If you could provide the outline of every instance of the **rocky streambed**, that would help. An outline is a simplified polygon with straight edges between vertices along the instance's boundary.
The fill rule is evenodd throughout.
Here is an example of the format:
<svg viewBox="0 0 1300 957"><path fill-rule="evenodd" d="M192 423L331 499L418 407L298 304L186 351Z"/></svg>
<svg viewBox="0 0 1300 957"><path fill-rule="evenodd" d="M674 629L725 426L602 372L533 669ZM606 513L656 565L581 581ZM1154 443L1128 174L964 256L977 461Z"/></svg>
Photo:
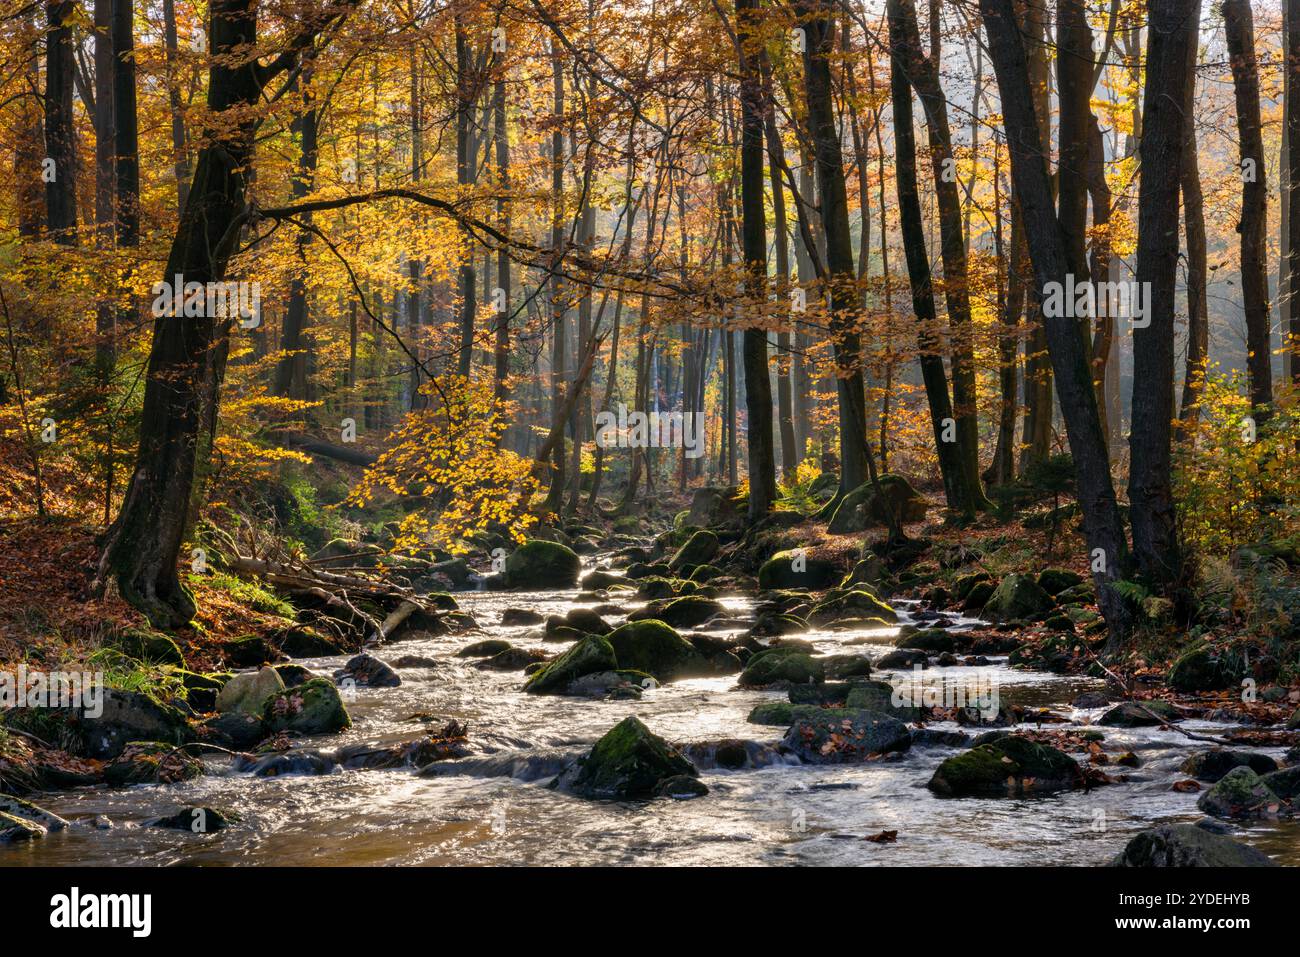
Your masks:
<svg viewBox="0 0 1300 957"><path fill-rule="evenodd" d="M201 774L177 773L168 784L149 780L26 795L48 815L42 839L0 843L0 866L76 864L589 864L1094 865L1109 862L1141 831L1202 821L1208 828L1160 830L1139 849L1142 854L1222 858L1228 836L1281 864L1300 865L1300 832L1284 795L1271 807L1260 781L1286 763L1287 744L1219 749L1184 734L1220 737L1234 728L1229 722L1190 719L1162 725L1161 715L1119 712L1100 681L1010 667L1005 646L964 641L982 622L905 601L873 602L871 588L802 594L776 591L685 595L663 578L598 553L584 560L585 588L460 592L455 599L478 626L454 635L415 630L358 661L349 656L302 657L273 677L250 671L236 689L288 735L278 750L249 757L203 752ZM996 692L966 710L943 698L943 682L972 693ZM338 687L346 723L329 706L329 686ZM1293 767L1273 787L1295 788ZM11 817L30 820L33 813L11 805Z"/></svg>

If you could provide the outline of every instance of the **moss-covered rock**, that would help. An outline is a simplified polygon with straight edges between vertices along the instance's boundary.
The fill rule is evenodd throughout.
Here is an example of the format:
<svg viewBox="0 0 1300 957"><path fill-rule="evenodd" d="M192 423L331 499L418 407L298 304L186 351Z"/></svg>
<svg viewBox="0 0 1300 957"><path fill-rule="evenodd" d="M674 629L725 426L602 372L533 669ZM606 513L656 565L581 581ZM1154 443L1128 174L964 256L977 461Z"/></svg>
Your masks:
<svg viewBox="0 0 1300 957"><path fill-rule="evenodd" d="M877 556L871 555L856 562L853 568L843 579L840 584L840 588L850 591L855 584L879 585L885 574L885 567L883 561Z"/></svg>
<svg viewBox="0 0 1300 957"><path fill-rule="evenodd" d="M711 665L696 649L664 621L650 619L629 622L611 632L607 637L620 668L632 669L649 674L662 683L679 678L712 673Z"/></svg>
<svg viewBox="0 0 1300 957"><path fill-rule="evenodd" d="M1067 754L1059 750L1016 735L1004 735L943 761L928 783L929 789L942 796L1013 796L1069 789L1082 786L1084 778L1079 764Z"/></svg>
<svg viewBox="0 0 1300 957"><path fill-rule="evenodd" d="M874 485L870 480L851 491L841 500L829 522L828 532L832 534L845 534L862 531L871 526L886 524L889 510L900 516L902 523L923 521L929 504L903 476L886 473L878 477L882 496L877 496Z"/></svg>
<svg viewBox="0 0 1300 957"><path fill-rule="evenodd" d="M865 710L888 715L902 721L918 721L922 713L920 708L893 704L894 688L889 683L880 681L859 681L852 685L845 702L845 707L850 709Z"/></svg>
<svg viewBox="0 0 1300 957"><path fill-rule="evenodd" d="M48 829L35 822L0 811L0 844L19 843L42 838L46 835Z"/></svg>
<svg viewBox="0 0 1300 957"><path fill-rule="evenodd" d="M216 698L216 710L221 713L264 714L267 700L285 690L286 686L280 674L275 668L267 667L255 672L247 672L234 675L227 681Z"/></svg>
<svg viewBox="0 0 1300 957"><path fill-rule="evenodd" d="M81 750L90 757L107 760L117 757L129 742L144 740L178 744L191 740L193 735L184 714L175 708L158 703L144 694L113 689L103 689L100 708L82 708L76 715L76 726L81 738Z"/></svg>
<svg viewBox="0 0 1300 957"><path fill-rule="evenodd" d="M1277 866L1268 856L1250 846L1193 824L1179 823L1155 828L1138 833L1111 862L1110 867L1148 867L1171 868L1204 867L1244 867Z"/></svg>
<svg viewBox="0 0 1300 957"><path fill-rule="evenodd" d="M1103 714L1098 723L1102 725L1118 727L1140 727L1155 726L1177 720L1179 716L1177 710L1166 701L1143 701L1141 702L1122 702Z"/></svg>
<svg viewBox="0 0 1300 957"><path fill-rule="evenodd" d="M896 647L916 649L934 653L954 652L955 648L954 640L951 634L943 629L929 628L902 633L896 639L894 643Z"/></svg>
<svg viewBox="0 0 1300 957"><path fill-rule="evenodd" d="M997 586L983 607L983 617L997 621L1030 620L1040 617L1055 607L1052 598L1030 575L1017 573L1006 576Z"/></svg>
<svg viewBox="0 0 1300 957"><path fill-rule="evenodd" d="M1209 782L1217 782L1232 770L1238 767L1249 767L1258 774L1265 775L1278 769L1277 761L1266 755L1245 751L1222 748L1213 748L1208 750L1197 752L1186 759L1180 767L1181 771L1196 779Z"/></svg>
<svg viewBox="0 0 1300 957"><path fill-rule="evenodd" d="M129 742L115 759L104 768L105 781L111 786L120 787L139 784L176 783L191 780L204 774L204 766L198 758L178 749L176 745L160 742Z"/></svg>
<svg viewBox="0 0 1300 957"><path fill-rule="evenodd" d="M1201 795L1197 803L1198 808L1205 813L1220 818L1237 818L1241 819L1259 817L1276 811L1281 802L1280 798L1269 788L1255 771L1248 767L1242 766L1229 771L1210 789Z"/></svg>
<svg viewBox="0 0 1300 957"><path fill-rule="evenodd" d="M818 704L794 704L788 701L770 701L754 706L747 718L748 722L755 724L788 727L800 717L814 715L824 709Z"/></svg>
<svg viewBox="0 0 1300 957"><path fill-rule="evenodd" d="M465 646L456 653L458 657L490 657L508 649L512 647L510 643L503 639L487 639Z"/></svg>
<svg viewBox="0 0 1300 957"><path fill-rule="evenodd" d="M285 660L287 656L278 648L273 645L266 635L246 635L229 640L222 647L222 655L230 668L252 668Z"/></svg>
<svg viewBox="0 0 1300 957"><path fill-rule="evenodd" d="M800 684L825 681L824 664L796 647L783 647L764 650L751 656L737 682L743 687L761 687L779 683Z"/></svg>
<svg viewBox="0 0 1300 957"><path fill-rule="evenodd" d="M654 796L664 783L681 776L697 778L698 772L692 763L676 749L650 731L636 716L629 716L604 735L587 755L561 773L556 782L558 788L582 797L595 798L644 798Z"/></svg>
<svg viewBox="0 0 1300 957"><path fill-rule="evenodd" d="M658 576L652 576L639 580L636 592L636 597L650 601L693 594L698 588L696 583L684 579L666 578Z"/></svg>
<svg viewBox="0 0 1300 957"><path fill-rule="evenodd" d="M576 607L569 610L564 617L565 624L587 634L608 634L613 628L595 611L589 608Z"/></svg>
<svg viewBox="0 0 1300 957"><path fill-rule="evenodd" d="M1083 576L1068 570L1056 568L1048 568L1039 573L1037 583L1046 593L1054 597L1062 592L1083 582Z"/></svg>
<svg viewBox="0 0 1300 957"><path fill-rule="evenodd" d="M704 487L696 489L693 495L692 504L686 519L687 525L703 528L737 523L742 520L747 506L747 497L741 494L740 487Z"/></svg>
<svg viewBox="0 0 1300 957"><path fill-rule="evenodd" d="M343 654L347 650L340 641L332 636L320 632L313 628L301 626L295 626L277 631L268 635L268 640L291 658L300 658L323 657Z"/></svg>
<svg viewBox="0 0 1300 957"><path fill-rule="evenodd" d="M1170 668L1167 678L1168 687L1181 692L1196 692L1221 690L1232 686L1234 677L1228 665L1205 644L1197 644L1178 657Z"/></svg>
<svg viewBox="0 0 1300 957"><path fill-rule="evenodd" d="M231 813L208 807L199 807L187 806L179 809L173 813L156 818L146 822L146 826L184 831L196 834L216 833L229 827L239 819Z"/></svg>
<svg viewBox="0 0 1300 957"><path fill-rule="evenodd" d="M589 635L582 638L555 659L533 673L524 686L525 691L536 694L563 694L576 679L591 674L616 671L618 667L617 657L608 639L603 636Z"/></svg>
<svg viewBox="0 0 1300 957"><path fill-rule="evenodd" d="M341 731L351 726L351 720L335 684L324 678L315 678L297 687L280 692L267 700L264 709L264 720L272 731L288 730L301 734L317 734Z"/></svg>
<svg viewBox="0 0 1300 957"><path fill-rule="evenodd" d="M828 594L814 606L808 616L809 621L814 624L824 624L846 618L855 618L860 619L875 618L891 623L897 621L897 615L889 605L880 599L870 585L858 584L847 590L837 590Z"/></svg>
<svg viewBox="0 0 1300 957"><path fill-rule="evenodd" d="M580 585L584 590L593 591L607 588L612 585L624 583L626 579L622 576L603 570L596 569L581 577Z"/></svg>
<svg viewBox="0 0 1300 957"><path fill-rule="evenodd" d="M831 586L842 578L840 566L827 559L807 555L805 550L796 549L777 552L760 567L758 578L761 589L805 588L818 590Z"/></svg>
<svg viewBox="0 0 1300 957"><path fill-rule="evenodd" d="M987 572L981 571L960 575L953 582L953 594L957 600L963 602L967 599L974 587L982 582L992 583L992 576ZM990 584L990 595L992 586Z"/></svg>
<svg viewBox="0 0 1300 957"><path fill-rule="evenodd" d="M805 763L822 764L861 761L872 755L906 750L911 742L909 731L902 722L887 715L870 711L833 708L797 716L782 742Z"/></svg>
<svg viewBox="0 0 1300 957"><path fill-rule="evenodd" d="M701 529L693 534L677 551L669 561L669 568L675 572L686 568L706 564L716 555L720 547L720 543L716 534L706 529Z"/></svg>
<svg viewBox="0 0 1300 957"><path fill-rule="evenodd" d="M631 621L652 619L662 621L674 627L693 627L702 624L715 616L725 612L725 607L717 600L699 595L686 595L660 603L656 602L628 616Z"/></svg>
<svg viewBox="0 0 1300 957"><path fill-rule="evenodd" d="M1300 806L1300 765L1292 765L1283 769L1261 774L1264 785L1281 799L1291 802L1294 807Z"/></svg>
<svg viewBox="0 0 1300 957"><path fill-rule="evenodd" d="M506 588L516 590L570 589L577 586L581 563L578 555L565 545L556 542L533 539L524 543L507 557L504 571Z"/></svg>
<svg viewBox="0 0 1300 957"><path fill-rule="evenodd" d="M137 628L128 628L120 633L115 642L117 648L130 657L146 662L185 667L185 659L177 643L169 636L152 630Z"/></svg>

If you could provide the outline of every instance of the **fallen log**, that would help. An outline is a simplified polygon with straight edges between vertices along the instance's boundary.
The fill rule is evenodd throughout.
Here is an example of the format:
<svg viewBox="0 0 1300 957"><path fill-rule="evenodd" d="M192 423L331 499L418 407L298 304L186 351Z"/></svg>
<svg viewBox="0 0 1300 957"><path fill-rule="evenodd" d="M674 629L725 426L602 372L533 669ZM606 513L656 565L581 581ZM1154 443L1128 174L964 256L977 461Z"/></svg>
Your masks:
<svg viewBox="0 0 1300 957"><path fill-rule="evenodd" d="M297 449L353 465L364 467L372 466L377 460L377 456L366 451L332 443L303 433L293 432L275 433L275 439L283 446Z"/></svg>

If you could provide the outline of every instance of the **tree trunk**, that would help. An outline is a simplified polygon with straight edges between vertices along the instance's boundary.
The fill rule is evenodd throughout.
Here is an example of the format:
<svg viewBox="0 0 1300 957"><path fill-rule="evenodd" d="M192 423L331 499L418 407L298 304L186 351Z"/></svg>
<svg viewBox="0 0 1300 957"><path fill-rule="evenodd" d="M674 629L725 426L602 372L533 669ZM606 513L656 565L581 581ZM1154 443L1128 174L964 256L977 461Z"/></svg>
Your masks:
<svg viewBox="0 0 1300 957"><path fill-rule="evenodd" d="M73 105L74 81L74 49L72 25L77 9L73 0L53 0L46 4L48 27L46 38L46 78L44 123L47 161L53 161L52 169L45 173L46 187L47 227L52 240L63 245L75 245L77 222L76 156Z"/></svg>
<svg viewBox="0 0 1300 957"><path fill-rule="evenodd" d="M766 303L767 251L764 174L764 95L757 62L755 34L761 27L757 0L737 0L736 12L740 51L742 257L744 266L746 305L758 315L747 323L743 333L743 359L746 394L750 521L756 521L766 515L776 499L775 461L767 332L761 321Z"/></svg>
<svg viewBox="0 0 1300 957"><path fill-rule="evenodd" d="M296 270L290 281L289 297L283 322L280 348L284 354L278 362L273 385L274 395L300 400L308 399L308 343L305 333L309 319L306 279L307 266L305 252L312 239L311 233L304 229L299 232L295 242ZM312 72L309 64L303 68L301 85L302 111L292 118L291 133L298 138L299 152L297 167L291 182L291 195L296 201L305 197L313 190L318 158L318 114L314 106L315 96L311 86ZM301 217L305 224L311 224L312 213L306 211ZM418 307L418 292L414 296Z"/></svg>
<svg viewBox="0 0 1300 957"><path fill-rule="evenodd" d="M1194 38L1199 27L1200 0L1150 0L1143 133L1140 149L1143 174L1139 194L1139 231L1136 278L1139 288L1149 290L1147 316L1133 334L1134 359L1129 494L1133 547L1140 571L1153 584L1171 583L1180 573L1171 470L1174 358L1174 305L1178 252L1179 194L1185 124L1186 74L1193 65Z"/></svg>
<svg viewBox="0 0 1300 957"><path fill-rule="evenodd" d="M191 595L179 580L177 564L195 484L195 462L202 424L210 419L206 406L213 400L230 319L160 315L156 320L147 373L137 460L120 513L110 529L99 567L99 581L145 612L156 627L177 627L189 621L196 610ZM187 282L222 281L235 238L230 227L244 209L244 198L256 124L250 113L261 95L257 63L231 53L256 44L256 9L251 0L218 0L211 8L211 45L214 56L208 91L208 107L219 121L223 114L239 118L231 124L215 123L205 134L189 198L169 254L165 274L171 282L178 273Z"/></svg>
<svg viewBox="0 0 1300 957"><path fill-rule="evenodd" d="M178 74L178 40L174 0L163 0L164 24L164 38L166 54L168 93L174 161L173 168L177 186L178 210L183 210L186 204L189 186L190 166L186 148L186 138L180 91L180 82Z"/></svg>
<svg viewBox="0 0 1300 957"><path fill-rule="evenodd" d="M1112 583L1123 577L1128 561L1127 542L1109 470L1106 441L1100 422L1085 343L1077 324L1066 316L1043 321L1076 471L1077 490L1100 608L1111 630L1111 652L1128 631L1130 615ZM997 79L1012 163L1013 177L1040 299L1049 283L1064 284L1067 272L1083 270L1083 263L1070 263L1060 223L1055 211L1046 157L1034 107L1025 48L1016 19L1013 0L979 0Z"/></svg>
<svg viewBox="0 0 1300 957"><path fill-rule="evenodd" d="M1185 125L1182 153L1181 183L1184 229L1187 245L1186 279L1188 314L1188 333L1183 386L1176 432L1178 441L1183 441L1192 433L1199 414L1208 354L1207 244L1203 194L1200 179L1195 121L1195 66L1198 44L1194 40L1190 47L1191 62L1186 74L1186 107L1188 119ZM1242 269L1243 299L1249 301L1245 288L1247 260L1243 250ZM1264 294L1259 303L1267 314L1266 284L1258 291Z"/></svg>
<svg viewBox="0 0 1300 957"><path fill-rule="evenodd" d="M905 0L890 0L889 15L891 62L891 87L895 130L896 164L896 182L901 231L912 292L913 310L917 318L920 349L919 361L924 381L947 506L967 519L974 518L977 507L974 491L967 482L961 446L957 440L957 423L954 417L937 330L938 323L929 260L924 236L916 164L916 151L911 89L908 76L908 51L909 35L900 8L906 7ZM910 42L919 44L919 37L913 36Z"/></svg>
<svg viewBox="0 0 1300 957"><path fill-rule="evenodd" d="M865 399L860 358L860 338L855 328L859 313L840 137L832 103L832 84L829 58L834 54L833 8L827 0L796 0L795 7L806 34L803 55L808 124L815 151L815 165L819 190L822 233L825 239L831 313L830 330L835 354L841 459L840 490L844 494L863 484L867 476Z"/></svg>

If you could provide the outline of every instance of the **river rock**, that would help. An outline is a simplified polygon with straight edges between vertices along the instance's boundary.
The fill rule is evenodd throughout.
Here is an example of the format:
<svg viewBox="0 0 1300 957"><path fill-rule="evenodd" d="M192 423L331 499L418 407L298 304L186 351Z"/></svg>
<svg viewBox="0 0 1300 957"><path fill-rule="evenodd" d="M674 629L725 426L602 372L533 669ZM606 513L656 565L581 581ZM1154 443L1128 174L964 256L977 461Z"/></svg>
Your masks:
<svg viewBox="0 0 1300 957"><path fill-rule="evenodd" d="M91 717L84 708L75 711L81 736L82 749L88 756L100 759L111 759L120 755L128 743L134 741L157 741L178 744L191 740L193 735L183 715L179 710L158 703L144 694L114 689L102 689L102 712L96 717Z"/></svg>
<svg viewBox="0 0 1300 957"><path fill-rule="evenodd" d="M824 681L825 675L823 664L796 646L766 649L751 656L738 680L741 687L762 687L780 683L797 684L814 683Z"/></svg>
<svg viewBox="0 0 1300 957"><path fill-rule="evenodd" d="M1255 771L1248 767L1242 766L1232 769L1199 798L1197 805L1202 812L1221 818L1251 818L1269 815L1276 812L1281 800L1263 781Z"/></svg>
<svg viewBox="0 0 1300 957"><path fill-rule="evenodd" d="M203 727L211 731L219 744L238 750L245 750L255 745L266 737L269 731L261 715L234 711L217 715L203 723Z"/></svg>
<svg viewBox="0 0 1300 957"><path fill-rule="evenodd" d="M1262 782L1279 797L1300 807L1300 766L1292 766L1284 769L1262 774Z"/></svg>
<svg viewBox="0 0 1300 957"><path fill-rule="evenodd" d="M43 838L48 831L45 827L33 821L0 811L0 844L17 843Z"/></svg>
<svg viewBox="0 0 1300 957"><path fill-rule="evenodd" d="M945 759L926 786L941 796L1015 796L1076 788L1083 785L1083 773L1078 763L1066 753L1019 736L1007 734Z"/></svg>
<svg viewBox="0 0 1300 957"><path fill-rule="evenodd" d="M901 633L894 643L897 648L915 649L931 653L955 652L955 643L952 635L940 628L929 628L906 633Z"/></svg>
<svg viewBox="0 0 1300 957"><path fill-rule="evenodd" d="M890 683L879 681L859 681L852 685L845 701L845 706L850 709L865 710L888 715L902 721L918 721L922 715L922 709L912 706L894 704L894 688Z"/></svg>
<svg viewBox="0 0 1300 957"><path fill-rule="evenodd" d="M59 816L43 809L34 804L11 795L0 793L0 813L27 820L39 825L49 831L58 831L70 826L70 822Z"/></svg>
<svg viewBox="0 0 1300 957"><path fill-rule="evenodd" d="M286 730L302 734L332 733L351 727L351 721L338 690L332 682L323 678L315 678L298 687L286 690L269 698L264 705L264 719L272 731Z"/></svg>
<svg viewBox="0 0 1300 957"><path fill-rule="evenodd" d="M897 616L893 609L878 597L871 586L864 584L858 584L847 590L837 590L829 593L811 609L807 619L814 624L824 624L847 618L865 619L874 618L890 623L897 622Z"/></svg>
<svg viewBox="0 0 1300 957"><path fill-rule="evenodd" d="M351 682L355 687L388 688L401 686L402 680L395 670L386 663L373 655L363 653L351 658L342 669L337 670L334 674L335 681L341 685Z"/></svg>
<svg viewBox="0 0 1300 957"><path fill-rule="evenodd" d="M164 828L200 834L213 833L226 829L234 822L234 815L207 807L183 807L172 814L146 821L146 826Z"/></svg>
<svg viewBox="0 0 1300 957"><path fill-rule="evenodd" d="M763 589L807 588L817 590L826 588L838 582L842 577L839 565L827 559L807 555L805 549L779 551L761 565L758 575L759 586Z"/></svg>
<svg viewBox="0 0 1300 957"><path fill-rule="evenodd" d="M910 735L903 722L884 714L870 711L843 709L822 709L796 718L783 739L783 744L807 764L822 764L861 761L871 755L906 750L910 745Z"/></svg>
<svg viewBox="0 0 1300 957"><path fill-rule="evenodd" d="M605 734L585 757L581 758L558 776L555 786L564 791L587 798L640 798L654 796L662 783L680 776L698 778L698 771L683 754L652 732L636 716L629 716Z"/></svg>
<svg viewBox="0 0 1300 957"><path fill-rule="evenodd" d="M1235 768L1245 766L1262 776L1278 769L1277 761L1266 755L1222 748L1214 748L1193 754L1182 763L1180 770L1196 779L1213 783L1218 781Z"/></svg>
<svg viewBox="0 0 1300 957"><path fill-rule="evenodd" d="M878 480L883 498L876 494L875 483L868 481L849 492L840 502L831 518L827 529L830 534L845 534L863 531L871 525L886 524L889 511L893 511L904 524L924 520L929 504L903 476L887 473L879 476Z"/></svg>
<svg viewBox="0 0 1300 957"><path fill-rule="evenodd" d="M457 657L490 657L512 648L512 644L503 639L487 639L482 641L475 642L462 648L456 653Z"/></svg>
<svg viewBox="0 0 1300 957"><path fill-rule="evenodd" d="M533 610L518 608L507 608L502 612L501 621L503 627L542 625L546 617Z"/></svg>
<svg viewBox="0 0 1300 957"><path fill-rule="evenodd" d="M631 621L612 631L607 637L620 668L645 672L661 682L667 682L683 677L710 674L713 670L704 656L690 643L684 640L668 623L651 619Z"/></svg>
<svg viewBox="0 0 1300 957"><path fill-rule="evenodd" d="M293 626L269 634L268 639L290 658L307 658L333 656L343 654L345 650L340 641L311 627Z"/></svg>
<svg viewBox="0 0 1300 957"><path fill-rule="evenodd" d="M172 745L160 742L130 742L116 758L104 768L104 779L110 786L121 787L139 784L170 784L191 780L204 774L204 765L198 758L178 749Z"/></svg>
<svg viewBox="0 0 1300 957"><path fill-rule="evenodd" d="M216 700L216 710L221 713L262 714L268 698L285 690L285 683L277 670L271 667L267 667L255 672L247 672L234 675L223 687Z"/></svg>
<svg viewBox="0 0 1300 957"><path fill-rule="evenodd" d="M587 591L597 591L607 588L612 585L625 583L626 579L622 576L604 570L596 569L583 576L580 581L581 588Z"/></svg>
<svg viewBox="0 0 1300 957"><path fill-rule="evenodd" d="M982 616L995 621L1031 620L1040 617L1052 609L1054 605L1053 599L1030 575L1015 573L1002 579L983 607Z"/></svg>
<svg viewBox="0 0 1300 957"><path fill-rule="evenodd" d="M1080 574L1067 570L1056 568L1048 568L1039 573L1037 583L1046 593L1054 597L1070 588L1079 584L1085 579Z"/></svg>
<svg viewBox="0 0 1300 957"><path fill-rule="evenodd" d="M1131 702L1125 701L1103 714L1098 723L1105 726L1126 727L1143 727L1156 726L1178 720L1179 716L1175 708L1165 701L1153 701Z"/></svg>
<svg viewBox="0 0 1300 957"><path fill-rule="evenodd" d="M1240 867L1277 866L1268 856L1250 846L1193 824L1179 823L1142 831L1131 839L1122 852L1111 861L1110 867L1161 867L1174 868L1197 867Z"/></svg>
<svg viewBox="0 0 1300 957"><path fill-rule="evenodd" d="M721 546L716 534L706 529L701 529L690 536L671 558L668 565L673 572L706 564L714 558Z"/></svg>
<svg viewBox="0 0 1300 957"><path fill-rule="evenodd" d="M531 664L543 662L549 657L547 653L540 649L523 649L515 647L508 647L494 655L475 662L474 667L485 670L510 671L522 671Z"/></svg>
<svg viewBox="0 0 1300 957"><path fill-rule="evenodd" d="M601 616L592 609L582 608L571 608L563 618L567 625L584 633L606 635L610 633L612 628Z"/></svg>
<svg viewBox="0 0 1300 957"><path fill-rule="evenodd" d="M654 791L654 795L658 797L667 797L679 800L683 800L703 796L709 794L709 789L702 781L688 775L677 775L659 782Z"/></svg>
<svg viewBox="0 0 1300 957"><path fill-rule="evenodd" d="M275 753L262 755L240 754L232 762L232 770L243 773L248 773L255 777L274 777L288 775L318 775L330 773L338 766L332 756L313 750L300 750L284 753Z"/></svg>
<svg viewBox="0 0 1300 957"><path fill-rule="evenodd" d="M1171 689L1182 692L1195 692L1221 690L1234 684L1234 676L1226 662L1213 653L1208 646L1201 644L1188 650L1175 660L1168 673L1167 684Z"/></svg>
<svg viewBox="0 0 1300 957"><path fill-rule="evenodd" d="M688 595L670 600L662 605L655 603L628 616L630 621L653 619L661 621L674 627L694 627L702 624L715 616L725 612L725 607L717 600L696 595Z"/></svg>
<svg viewBox="0 0 1300 957"><path fill-rule="evenodd" d="M909 670L917 666L928 668L929 662L927 653L918 649L898 649L884 655L875 662L875 668L883 670Z"/></svg>
<svg viewBox="0 0 1300 957"><path fill-rule="evenodd" d="M507 589L520 590L570 589L576 587L581 565L578 555L571 549L560 543L534 539L526 542L508 556L505 564L504 579Z"/></svg>
<svg viewBox="0 0 1300 957"><path fill-rule="evenodd" d="M605 636L587 635L576 642L571 647L533 674L524 685L524 691L536 694L562 694L571 683L585 675L618 670L618 661L613 648Z"/></svg>

